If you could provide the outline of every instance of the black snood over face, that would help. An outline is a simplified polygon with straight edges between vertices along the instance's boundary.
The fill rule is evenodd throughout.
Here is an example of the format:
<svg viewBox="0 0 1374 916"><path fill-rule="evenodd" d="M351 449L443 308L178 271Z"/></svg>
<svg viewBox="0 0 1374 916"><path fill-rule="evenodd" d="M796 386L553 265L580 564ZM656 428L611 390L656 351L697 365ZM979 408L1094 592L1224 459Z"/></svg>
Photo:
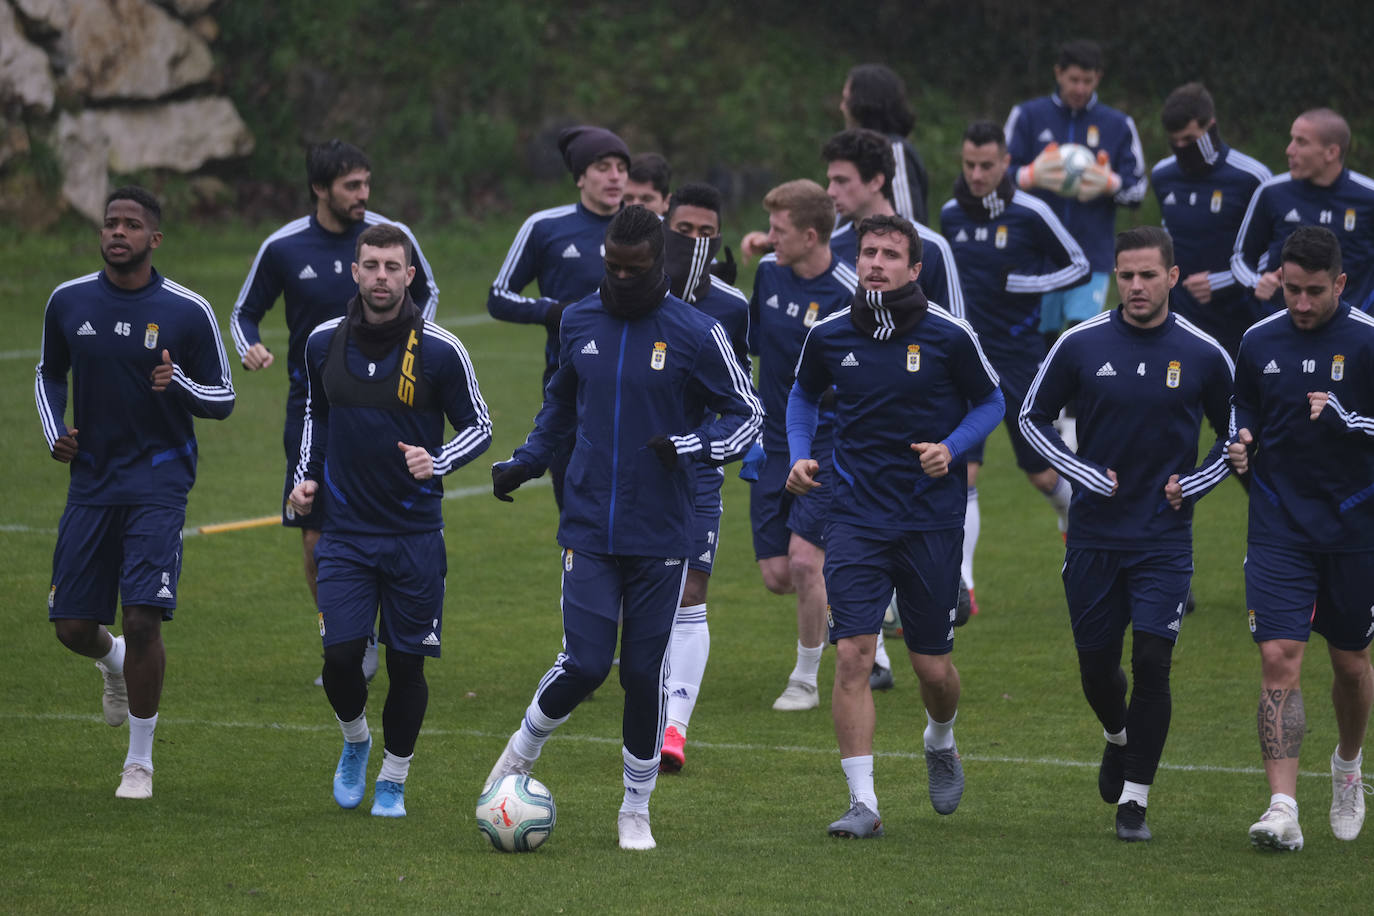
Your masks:
<svg viewBox="0 0 1374 916"><path fill-rule="evenodd" d="M721 237L707 238L694 238L664 227L664 268L670 279L670 291L679 298L692 304L704 296L710 287L711 277L710 268L722 242Z"/></svg>
<svg viewBox="0 0 1374 916"><path fill-rule="evenodd" d="M602 302L607 311L615 317L625 320L634 320L650 313L661 304L669 289L669 281L664 271L664 253L659 251L650 267L638 274L623 278L617 276L608 271L604 274L600 289Z"/></svg>
<svg viewBox="0 0 1374 916"><path fill-rule="evenodd" d="M1198 177L1206 174L1219 158L1223 147L1217 126L1215 122L1203 135L1196 140L1185 145L1172 147L1177 163L1187 177Z"/></svg>

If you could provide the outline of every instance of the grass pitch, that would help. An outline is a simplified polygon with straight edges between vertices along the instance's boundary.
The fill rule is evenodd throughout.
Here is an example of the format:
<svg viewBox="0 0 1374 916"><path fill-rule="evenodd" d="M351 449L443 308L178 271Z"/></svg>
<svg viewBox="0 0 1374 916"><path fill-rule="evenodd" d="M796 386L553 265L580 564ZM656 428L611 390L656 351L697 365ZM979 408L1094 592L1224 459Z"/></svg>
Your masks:
<svg viewBox="0 0 1374 916"><path fill-rule="evenodd" d="M398 823L336 808L329 789L341 737L319 687L317 627L300 571L299 536L274 526L188 536L177 619L164 628L169 664L156 744L156 796L146 804L114 799L127 733L102 724L97 671L56 643L44 612L55 527L64 502L66 471L47 456L31 396L44 301L55 284L100 267L93 230L6 239L0 258L0 317L12 331L0 354L3 502L0 512L0 614L5 625L0 794L0 900L9 912L807 912L863 910L989 912L1230 912L1361 911L1371 897L1374 833L1344 844L1329 835L1327 758L1336 742L1324 648L1316 639L1307 668L1308 735L1299 792L1307 849L1293 856L1251 850L1244 831L1268 803L1254 730L1259 662L1247 629L1241 572L1245 516L1241 489L1228 481L1200 505L1196 526L1196 614L1186 619L1175 656L1173 725L1149 807L1152 844L1119 844L1094 786L1102 733L1081 696L1058 572L1063 553L1050 510L1014 468L1004 432L994 434L980 488L984 526L976 572L981 615L959 632L955 656L965 685L957 733L968 779L959 812L941 819L929 807L920 745L924 720L913 673L898 666L896 689L877 697L876 775L887 837L873 842L835 842L823 828L848 805L828 713L832 655L823 660L821 710L783 715L768 708L793 665L794 605L764 592L751 556L745 484L728 475L722 552L710 590L712 657L689 735L685 772L661 778L652 809L657 851L632 855L616 848L615 817L620 797L620 687L609 680L552 739L535 770L558 800L559 823L551 840L534 855L498 855L477 832L472 813L481 782L559 647L557 523L548 487L524 487L509 506L487 496L488 466L523 440L538 403L543 330L487 320L484 297L517 222L420 235L442 288L439 316L468 346L496 428L492 452L447 480L448 593L443 658L426 666L432 695L407 794L408 817ZM283 468L280 435L285 385L280 362L265 373L236 372L238 407L225 423L200 422L201 472L187 512L192 527L276 513ZM209 298L224 321L266 226L194 230L171 224L157 267ZM264 322L272 346L286 346L279 307ZM374 684L371 721L379 731L384 672Z"/></svg>

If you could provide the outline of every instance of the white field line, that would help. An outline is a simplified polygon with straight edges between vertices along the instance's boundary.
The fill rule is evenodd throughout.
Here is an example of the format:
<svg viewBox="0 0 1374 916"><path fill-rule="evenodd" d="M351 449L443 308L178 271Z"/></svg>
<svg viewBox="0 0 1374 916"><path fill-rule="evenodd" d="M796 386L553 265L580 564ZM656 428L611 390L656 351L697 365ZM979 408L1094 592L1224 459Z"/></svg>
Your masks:
<svg viewBox="0 0 1374 916"><path fill-rule="evenodd" d="M310 725L258 722L165 719L160 717L159 724L163 726L184 726L204 728L339 734L337 724L325 723ZM764 753L829 756L838 755L834 747L819 748L802 746L693 741L693 747L705 749L757 754ZM1019 757L995 755L961 754L963 762L1080 769L1099 767L1099 761L1079 761L1050 757ZM1259 767L1222 766L1160 762L1159 769L1173 772L1260 776L1265 772ZM103 723L103 717L92 714L46 713L34 714L0 711L0 720L15 720L36 722L64 722ZM430 736L457 737L503 740L509 737L509 732L493 733L469 729L450 729L423 727L422 734ZM586 744L619 745L621 738L577 734L560 731L550 740ZM923 760L921 753L874 751L875 757L903 760ZM1330 779L1330 772L1301 771L1302 777Z"/></svg>
<svg viewBox="0 0 1374 916"><path fill-rule="evenodd" d="M477 485L446 490L444 500L469 498L475 496L490 495L492 491L490 485ZM33 534L40 534L48 536L56 536L57 528L37 527L12 524L0 524L0 533ZM528 481L521 486L521 490L551 486L551 479L548 475ZM183 529L183 538L201 535L200 526L188 526Z"/></svg>

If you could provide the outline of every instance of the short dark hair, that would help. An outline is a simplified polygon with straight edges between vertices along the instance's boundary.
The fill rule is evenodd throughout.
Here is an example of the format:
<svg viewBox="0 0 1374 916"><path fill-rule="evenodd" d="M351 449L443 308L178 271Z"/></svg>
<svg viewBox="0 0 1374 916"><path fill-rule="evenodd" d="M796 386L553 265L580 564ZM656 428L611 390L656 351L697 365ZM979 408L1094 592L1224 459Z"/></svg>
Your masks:
<svg viewBox="0 0 1374 916"><path fill-rule="evenodd" d="M966 129L962 139L976 146L983 146L994 142L1001 151L1007 148L1005 134L1002 126L990 120L982 119L971 122Z"/></svg>
<svg viewBox="0 0 1374 916"><path fill-rule="evenodd" d="M1174 248L1171 237L1164 229L1156 226L1140 226L1121 232L1116 236L1114 256L1130 250L1156 249L1160 252L1165 268L1168 269L1174 266Z"/></svg>
<svg viewBox="0 0 1374 916"><path fill-rule="evenodd" d="M1161 113L1161 121L1166 131L1173 132L1182 130L1195 120L1199 125L1206 126L1215 116L1215 106L1212 96L1201 82L1191 82L1182 85L1173 90L1165 100Z"/></svg>
<svg viewBox="0 0 1374 916"><path fill-rule="evenodd" d="M631 247L647 242L655 259L662 253L664 242L662 221L659 216L641 205L633 205L622 208L612 219L606 230L605 242Z"/></svg>
<svg viewBox="0 0 1374 916"><path fill-rule="evenodd" d="M895 161L890 141L880 133L866 128L856 128L843 131L832 136L822 147L821 154L825 162L846 161L854 165L862 181L867 183L879 174L885 178L882 190L885 197L892 201L892 187L895 174Z"/></svg>
<svg viewBox="0 0 1374 916"><path fill-rule="evenodd" d="M106 210L111 203L117 200L128 200L138 204L144 210L146 219L155 231L159 226L162 214L161 206L155 196L147 190L138 186L129 185L120 187L110 192L106 199L105 204Z"/></svg>
<svg viewBox="0 0 1374 916"><path fill-rule="evenodd" d="M370 162L364 152L356 146L337 139L332 139L327 142L313 145L308 148L306 155L306 166L308 185L313 198L315 186L330 187L336 179L356 169L364 169L371 170Z"/></svg>
<svg viewBox="0 0 1374 916"><path fill-rule="evenodd" d="M1098 42L1085 39L1077 39L1065 43L1060 47L1057 65L1060 69L1066 69L1071 66L1076 66L1086 70L1102 72L1104 68L1104 58L1101 46Z"/></svg>
<svg viewBox="0 0 1374 916"><path fill-rule="evenodd" d="M909 266L913 266L920 261L923 253L923 245L922 240L914 224L899 215L871 215L860 222L856 235L859 251L862 251L863 239L868 234L883 236L896 233L905 236L909 243Z"/></svg>
<svg viewBox="0 0 1374 916"><path fill-rule="evenodd" d="M900 76L883 64L860 64L851 69L848 74L849 92L847 106L850 115L858 125L891 136L907 136L915 124L915 117L906 98L906 87Z"/></svg>
<svg viewBox="0 0 1374 916"><path fill-rule="evenodd" d="M721 216L722 204L722 196L719 190L711 185L703 183L685 183L674 190L668 200L667 218L671 219L673 213L679 205L694 206L713 211L719 220Z"/></svg>
<svg viewBox="0 0 1374 916"><path fill-rule="evenodd" d="M361 248L365 245L382 248L399 247L403 249L407 267L411 264L413 253L412 243L406 232L396 225L388 223L377 223L364 230L358 237L355 244L355 261L360 258Z"/></svg>
<svg viewBox="0 0 1374 916"><path fill-rule="evenodd" d="M1330 230L1319 226L1301 226L1289 235L1282 248L1280 260L1281 265L1292 263L1309 272L1325 271L1334 279L1342 271L1342 255L1338 239Z"/></svg>
<svg viewBox="0 0 1374 916"><path fill-rule="evenodd" d="M664 199L668 196L671 185L671 168L667 160L661 155L655 152L646 152L634 156L629 164L628 180L651 185Z"/></svg>

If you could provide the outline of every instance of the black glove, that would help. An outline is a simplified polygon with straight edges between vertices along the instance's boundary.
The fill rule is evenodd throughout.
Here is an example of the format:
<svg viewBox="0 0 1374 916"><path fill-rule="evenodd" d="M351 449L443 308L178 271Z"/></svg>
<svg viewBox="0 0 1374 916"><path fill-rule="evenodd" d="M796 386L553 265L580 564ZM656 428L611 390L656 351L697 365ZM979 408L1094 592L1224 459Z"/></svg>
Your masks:
<svg viewBox="0 0 1374 916"><path fill-rule="evenodd" d="M724 282L730 285L734 286L738 275L738 267L735 261L732 250L729 246L723 246L722 251L724 260L715 262L710 267L710 272Z"/></svg>
<svg viewBox="0 0 1374 916"><path fill-rule="evenodd" d="M660 435L652 438L646 443L646 447L652 449L665 469L670 472L676 469L678 460L676 446L668 437Z"/></svg>
<svg viewBox="0 0 1374 916"><path fill-rule="evenodd" d="M559 302L555 302L549 308L544 317L544 323L546 327L550 332L555 333L559 330L561 322L561 316L564 310L571 303Z"/></svg>
<svg viewBox="0 0 1374 916"><path fill-rule="evenodd" d="M496 498L502 501L513 502L513 498L508 495L533 476L529 467L518 460L513 459L502 462L494 463L491 468L493 493Z"/></svg>

